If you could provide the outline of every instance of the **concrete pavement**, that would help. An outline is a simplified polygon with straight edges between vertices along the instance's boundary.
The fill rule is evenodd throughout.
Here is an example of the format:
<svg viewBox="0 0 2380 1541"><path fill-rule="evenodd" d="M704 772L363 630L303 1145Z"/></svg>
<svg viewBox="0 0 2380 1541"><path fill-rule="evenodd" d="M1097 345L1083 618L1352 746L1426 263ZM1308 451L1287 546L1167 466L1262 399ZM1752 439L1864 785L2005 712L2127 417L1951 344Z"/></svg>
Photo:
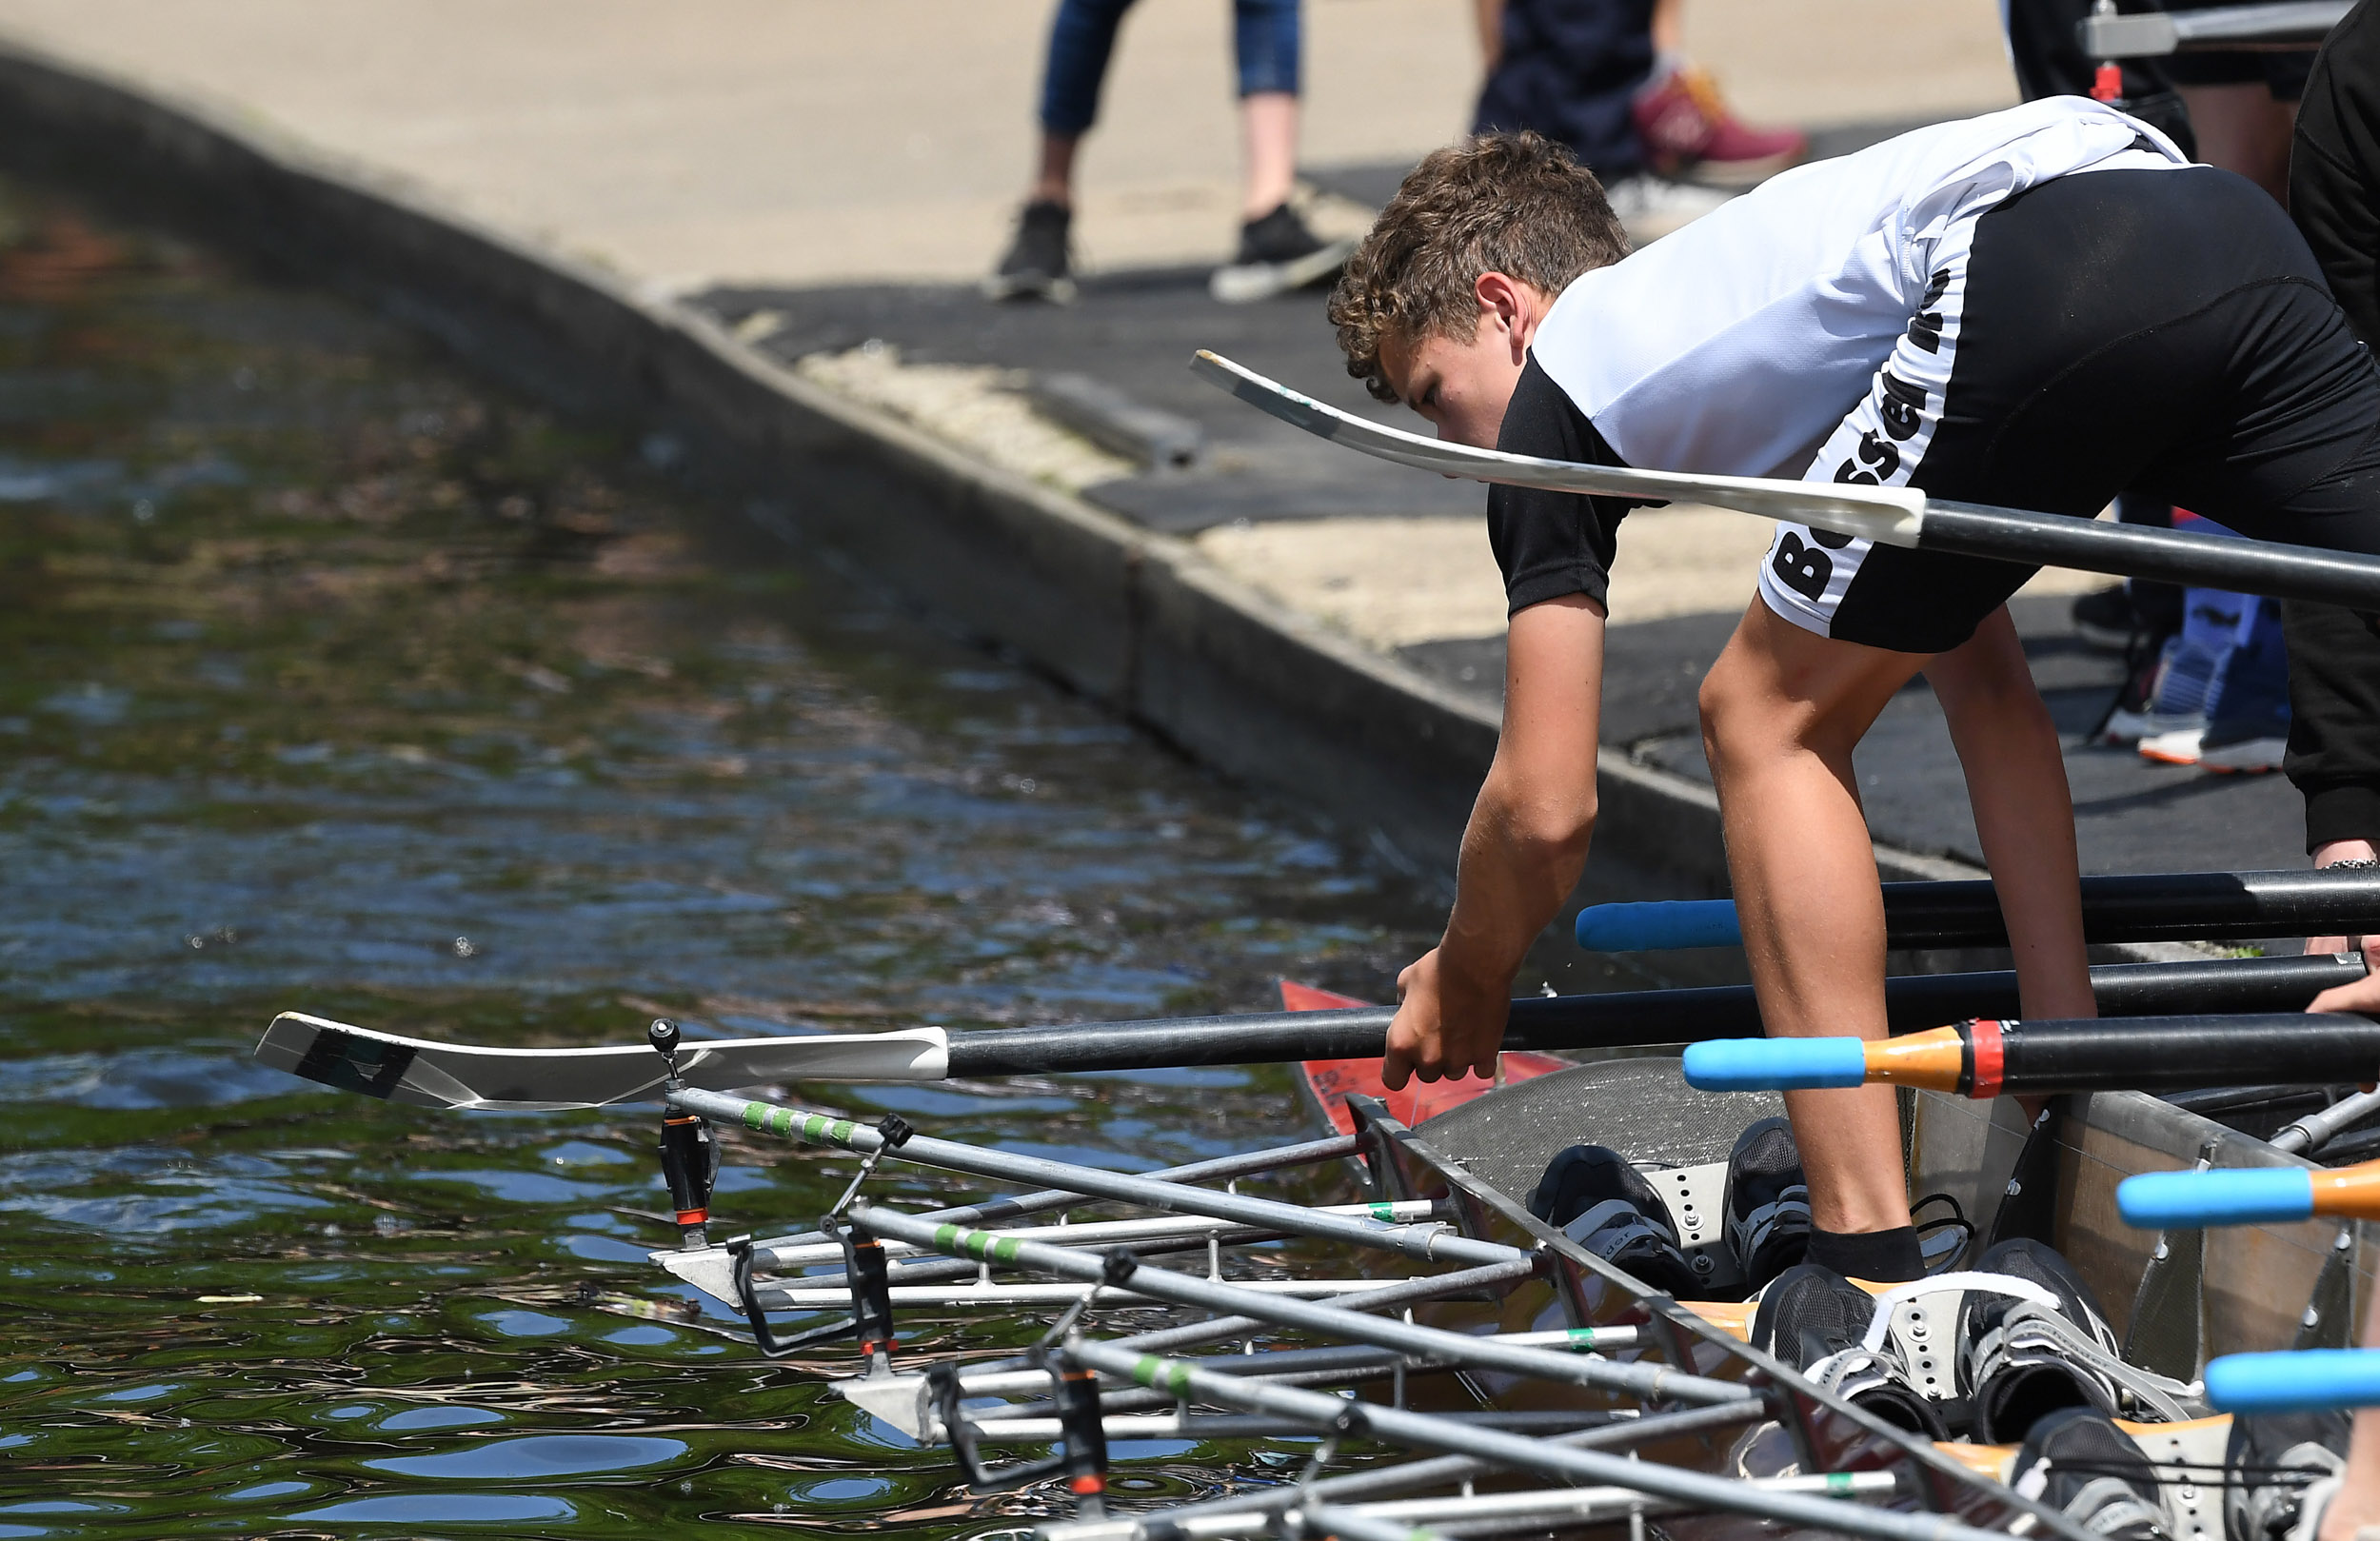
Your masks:
<svg viewBox="0 0 2380 1541"><path fill-rule="evenodd" d="M1028 165L1048 0L0 0L0 30L64 55L205 99L365 165L413 179L460 209L671 289L721 283L973 278L1003 240ZM1106 94L1104 121L1086 148L1080 236L1092 267L1122 269L1223 256L1239 206L1226 0L1143 0L1127 22ZM1947 115L2013 101L1991 0L1690 0L1692 40L1749 111L1819 125ZM1478 62L1469 0L1310 0L1304 158L1316 167L1407 164L1467 127Z"/></svg>

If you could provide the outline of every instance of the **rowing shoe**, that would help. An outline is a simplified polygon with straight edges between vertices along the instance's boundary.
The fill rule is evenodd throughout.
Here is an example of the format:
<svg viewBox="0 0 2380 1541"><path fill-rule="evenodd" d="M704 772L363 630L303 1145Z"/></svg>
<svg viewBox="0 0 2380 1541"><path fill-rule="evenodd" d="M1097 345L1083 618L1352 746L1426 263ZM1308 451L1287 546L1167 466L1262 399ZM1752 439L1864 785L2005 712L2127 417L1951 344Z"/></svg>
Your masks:
<svg viewBox="0 0 2380 1541"><path fill-rule="evenodd" d="M1557 461L1448 443L1384 426L1322 404L1206 349L1192 359L1193 372L1285 423L1378 459L1449 476L1655 504L1678 501L1705 504L1914 549L2036 565L2050 565L2370 610L2380 607L2380 558L1930 499L1916 488L1653 471Z"/></svg>
<svg viewBox="0 0 2380 1541"><path fill-rule="evenodd" d="M922 1027L885 1033L684 1041L677 1062L684 1085L716 1092L786 1081L904 1081L1318 1060L1378 1059L1395 1008L1378 1007L978 1031ZM285 1013L272 1022L254 1051L257 1060L319 1083L378 1098L425 1106L549 1112L658 1098L666 1070L645 1042L565 1049L520 1049L436 1041L347 1024L302 1013ZM1750 987L1728 987L1515 999L1503 1046L1507 1051L1627 1048L1759 1035L1763 1027ZM2179 1010L2285 1011L2300 1009L2323 990L2365 976L2359 955L2100 966L2092 971L2098 1008L2108 1016L2146 1016ZM2019 1008L2014 974L2001 972L1901 977L1887 981L1888 1017L1897 1032L1966 1017L2012 1015Z"/></svg>
<svg viewBox="0 0 2380 1541"><path fill-rule="evenodd" d="M1684 1053L1684 1078L1699 1090L1730 1092L1839 1088L1876 1084L1904 1086L1974 1097L2126 1090L2159 1092L2244 1084L2318 1086L2369 1080L2380 1074L2380 1022L2351 1014L2271 1013L2100 1019L1978 1020L1882 1040L1849 1037L1792 1037L1690 1044Z"/></svg>

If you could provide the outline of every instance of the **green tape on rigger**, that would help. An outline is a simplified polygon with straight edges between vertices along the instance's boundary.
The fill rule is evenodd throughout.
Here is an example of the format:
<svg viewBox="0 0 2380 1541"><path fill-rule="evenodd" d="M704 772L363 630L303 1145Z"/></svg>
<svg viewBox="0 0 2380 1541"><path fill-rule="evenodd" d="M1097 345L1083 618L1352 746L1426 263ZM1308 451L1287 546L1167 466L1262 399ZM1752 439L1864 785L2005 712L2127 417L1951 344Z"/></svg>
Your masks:
<svg viewBox="0 0 2380 1541"><path fill-rule="evenodd" d="M747 1127L759 1131L765 1130L769 1116L769 1111L760 1104L747 1102L744 1108L743 1117Z"/></svg>
<svg viewBox="0 0 2380 1541"><path fill-rule="evenodd" d="M1826 1491L1831 1494L1849 1494L1853 1490L1853 1477L1848 1473L1828 1473L1826 1481Z"/></svg>

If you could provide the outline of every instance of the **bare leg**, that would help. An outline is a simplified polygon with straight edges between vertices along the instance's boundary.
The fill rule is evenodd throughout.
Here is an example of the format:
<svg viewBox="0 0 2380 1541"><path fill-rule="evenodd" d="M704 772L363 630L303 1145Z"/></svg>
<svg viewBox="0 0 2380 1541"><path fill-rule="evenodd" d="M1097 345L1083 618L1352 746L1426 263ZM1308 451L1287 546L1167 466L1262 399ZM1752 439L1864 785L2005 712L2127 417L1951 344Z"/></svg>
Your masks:
<svg viewBox="0 0 2380 1541"><path fill-rule="evenodd" d="M1894 692L1928 662L1926 658L1823 639L1779 618L1756 598L1701 688L1704 741L1719 796L1733 886L1762 1017L1769 1035L1887 1037L1884 987L1885 931L1879 884L1852 765L1852 750ZM1784 1094L1809 1182L1815 1226L1837 1235L1899 1229L1910 1224L1895 1094L1887 1086Z"/></svg>
<svg viewBox="0 0 2380 1541"><path fill-rule="evenodd" d="M1969 643L1929 661L1924 670L1942 705L1965 776L1986 864L1993 873L2015 961L2023 1016L2036 1017L2089 1017L2096 1015L2084 948L2073 810L2056 730L2035 687L2009 613L2004 606L1984 622Z"/></svg>
<svg viewBox="0 0 2380 1541"><path fill-rule="evenodd" d="M2325 1511L2319 1533L2319 1541L2351 1541L2360 1528L2380 1524L2380 1410L2367 1409L2354 1413L2343 1485ZM2361 1342L2367 1347L2380 1347L2380 1295L2375 1295L2368 1313Z"/></svg>
<svg viewBox="0 0 2380 1541"><path fill-rule="evenodd" d="M1503 0L1474 0L1474 16L1480 50L1480 67L1483 77L1494 70L1500 60L1502 21L1504 10Z"/></svg>
<svg viewBox="0 0 2380 1541"><path fill-rule="evenodd" d="M1241 98L1246 167L1242 220L1256 220L1285 204L1293 189L1296 171L1299 115L1298 97L1286 91L1261 91Z"/></svg>
<svg viewBox="0 0 2380 1541"><path fill-rule="evenodd" d="M1080 136L1045 134L1041 137L1039 163L1028 199L1033 202L1048 202L1071 208L1071 181L1078 149L1081 143Z"/></svg>
<svg viewBox="0 0 2380 1541"><path fill-rule="evenodd" d="M2287 208L2289 202L2289 166L2297 104L2274 100L2263 82L2209 86L2181 86L2176 89L2186 105L2196 139L2199 158L2208 164L2239 172L2259 184Z"/></svg>
<svg viewBox="0 0 2380 1541"><path fill-rule="evenodd" d="M1656 0L1649 30L1652 42L1657 57L1676 58L1684 55L1683 0Z"/></svg>

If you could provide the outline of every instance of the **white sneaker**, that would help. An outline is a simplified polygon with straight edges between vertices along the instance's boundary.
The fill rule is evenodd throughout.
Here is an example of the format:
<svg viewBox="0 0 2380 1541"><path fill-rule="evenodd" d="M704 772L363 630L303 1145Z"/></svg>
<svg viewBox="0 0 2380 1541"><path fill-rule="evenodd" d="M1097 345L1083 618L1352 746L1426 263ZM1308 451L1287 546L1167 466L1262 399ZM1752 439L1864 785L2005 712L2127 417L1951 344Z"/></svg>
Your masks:
<svg viewBox="0 0 2380 1541"><path fill-rule="evenodd" d="M2197 765L2201 759L2201 746L2205 729L2203 724L2145 737L2138 741L2138 752L2144 759L2175 765Z"/></svg>
<svg viewBox="0 0 2380 1541"><path fill-rule="evenodd" d="M1658 238L1716 209L1733 195L1725 190L1671 180L1646 172L1606 186L1605 194L1614 213L1619 218L1632 241L1639 245Z"/></svg>

